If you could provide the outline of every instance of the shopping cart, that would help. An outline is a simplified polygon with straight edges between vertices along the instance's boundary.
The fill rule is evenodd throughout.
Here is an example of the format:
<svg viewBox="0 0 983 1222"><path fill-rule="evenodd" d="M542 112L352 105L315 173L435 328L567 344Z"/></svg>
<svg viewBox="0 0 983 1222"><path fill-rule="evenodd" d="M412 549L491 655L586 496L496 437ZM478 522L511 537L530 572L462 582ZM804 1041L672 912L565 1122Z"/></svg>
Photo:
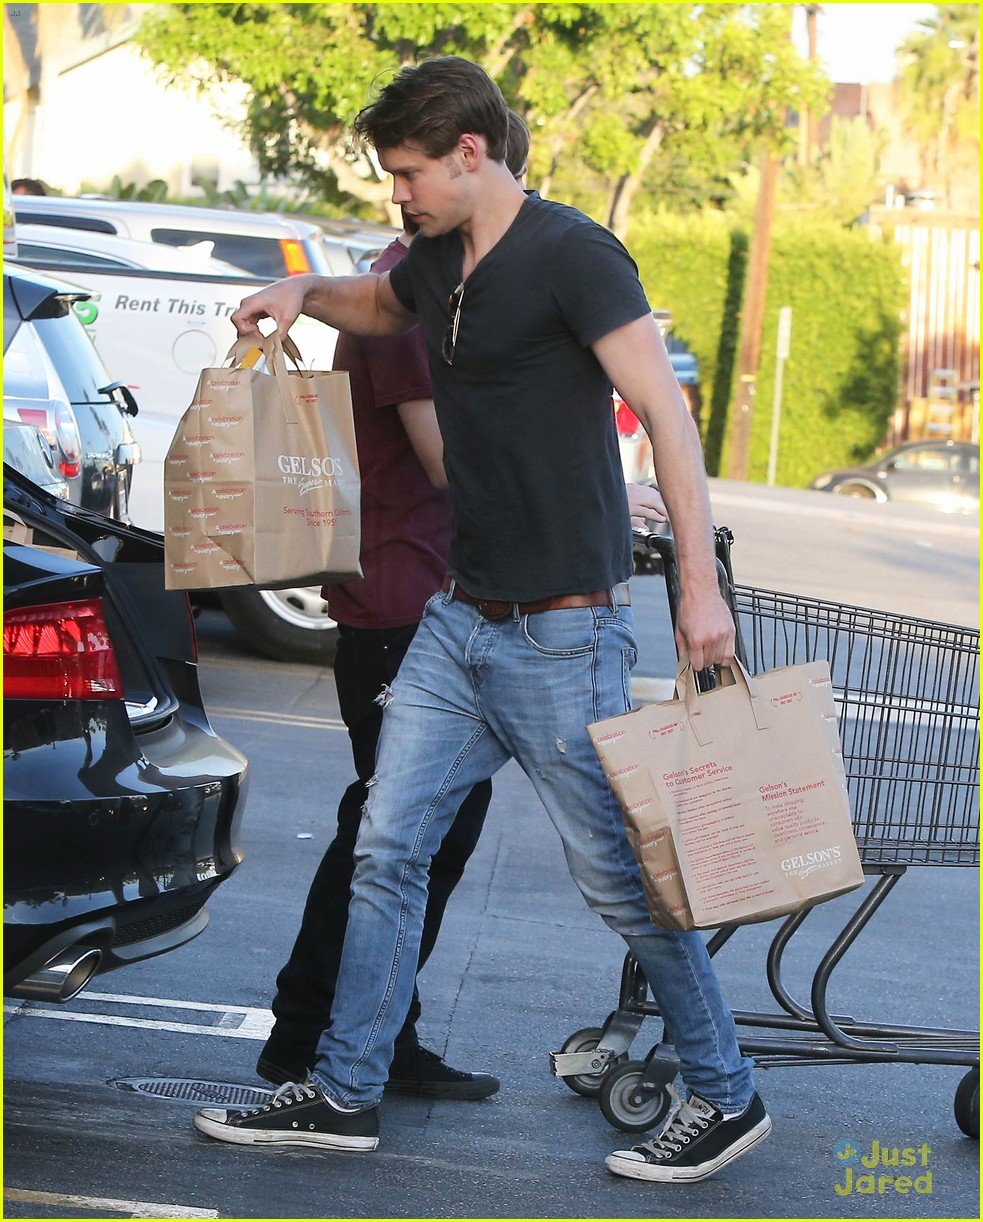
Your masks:
<svg viewBox="0 0 983 1222"><path fill-rule="evenodd" d="M783 919L765 956L767 980L777 1012L733 1011L737 1027L753 1030L739 1045L760 1066L901 1062L969 1067L954 1095L955 1121L966 1135L979 1138L979 1032L894 1025L831 1014L826 999L833 972L910 865L979 867L979 633L975 630L822 600L735 585L730 562L731 532L724 527L716 532L718 578L737 625L737 652L752 673L816 659L829 660L856 836L865 874L875 879L815 967L808 1003L792 997L782 978L783 955L810 913L808 908ZM660 1015L638 965L630 954L624 962L618 1006L600 1026L577 1030L552 1057L553 1072L578 1094L595 1097L610 1124L627 1132L646 1132L667 1115L672 1099L667 1089L679 1066L665 1033L641 1060L628 1059L630 1046L646 1017ZM665 575L673 623L680 594L672 539L636 534L636 540L658 552ZM707 949L714 956L739 927L724 926L710 936ZM698 683L703 691L713 685L712 672L703 672Z"/></svg>

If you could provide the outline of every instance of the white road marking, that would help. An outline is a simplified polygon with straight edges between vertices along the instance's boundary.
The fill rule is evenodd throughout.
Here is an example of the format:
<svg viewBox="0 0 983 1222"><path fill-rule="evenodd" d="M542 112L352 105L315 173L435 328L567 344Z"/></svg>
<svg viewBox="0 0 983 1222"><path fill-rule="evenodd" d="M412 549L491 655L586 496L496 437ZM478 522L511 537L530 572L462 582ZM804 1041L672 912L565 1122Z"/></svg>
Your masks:
<svg viewBox="0 0 983 1222"><path fill-rule="evenodd" d="M675 678L659 678L643 676L632 677L631 684L631 691L633 702L642 703L662 702L672 700L675 694Z"/></svg>
<svg viewBox="0 0 983 1222"><path fill-rule="evenodd" d="M200 1209L166 1203L143 1202L61 1194L12 1188L4 1188L4 1199L20 1203L70 1207L117 1212L136 1218L219 1218L218 1210Z"/></svg>
<svg viewBox="0 0 983 1222"><path fill-rule="evenodd" d="M216 1013L222 1015L216 1025L161 1019L145 1018L124 1013L102 1013L69 1009L62 1005L50 1007L32 1004L4 1004L5 1012L12 1015L125 1027L150 1029L179 1033L259 1040L267 1040L273 1024L273 1014L266 1009L173 999L89 992L78 995L80 1001L105 1003L116 1008L131 1006Z"/></svg>
<svg viewBox="0 0 983 1222"><path fill-rule="evenodd" d="M209 702L207 709L209 715L221 716L236 719L268 723L273 722L302 728L323 729L338 731L348 730L343 721L337 719L262 710L213 705Z"/></svg>

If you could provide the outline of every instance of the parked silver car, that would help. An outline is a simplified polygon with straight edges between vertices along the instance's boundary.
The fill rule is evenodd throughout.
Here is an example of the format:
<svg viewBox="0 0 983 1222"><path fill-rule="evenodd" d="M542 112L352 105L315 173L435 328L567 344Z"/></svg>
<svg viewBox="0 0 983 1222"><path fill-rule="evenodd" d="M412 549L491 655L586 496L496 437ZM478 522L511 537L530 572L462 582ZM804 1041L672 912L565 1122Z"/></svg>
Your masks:
<svg viewBox="0 0 983 1222"><path fill-rule="evenodd" d="M3 461L23 475L44 491L61 500L67 501L69 497L68 483L55 467L50 448L42 432L35 425L5 419L3 429Z"/></svg>
<svg viewBox="0 0 983 1222"><path fill-rule="evenodd" d="M980 450L978 444L948 439L933 440L927 439L907 442L892 449L880 458L868 464L828 471L818 476L809 484L809 488L838 495L883 502L889 501L921 505L951 513L979 513L979 472Z"/></svg>
<svg viewBox="0 0 983 1222"><path fill-rule="evenodd" d="M13 265L4 267L3 284L4 326L3 353L4 418L38 426L48 443L56 470L68 483L72 501L87 509L126 521L133 466L141 457L129 423L137 409L134 397L119 384L112 382L72 306L87 297L87 293Z"/></svg>

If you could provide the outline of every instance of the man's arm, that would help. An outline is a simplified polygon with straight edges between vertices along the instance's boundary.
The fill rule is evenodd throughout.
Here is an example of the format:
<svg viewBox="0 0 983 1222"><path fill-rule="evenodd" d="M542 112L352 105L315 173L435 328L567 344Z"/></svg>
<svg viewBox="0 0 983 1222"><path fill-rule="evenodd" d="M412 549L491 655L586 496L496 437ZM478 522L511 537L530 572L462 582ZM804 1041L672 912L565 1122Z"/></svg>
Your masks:
<svg viewBox="0 0 983 1222"><path fill-rule="evenodd" d="M432 484L439 489L447 489L447 481L443 463L443 444L432 399L421 399L400 403L397 407L398 414L415 453Z"/></svg>
<svg viewBox="0 0 983 1222"><path fill-rule="evenodd" d="M359 276L327 277L310 274L285 278L244 299L230 318L241 336L259 334L258 322L266 317L272 319L281 335L285 335L301 313L305 314L339 330L359 335L381 335L398 334L411 328L416 321L415 316L404 308L389 285L389 275L367 274Z"/></svg>
<svg viewBox="0 0 983 1222"><path fill-rule="evenodd" d="M681 594L677 617L676 641L687 650L695 668L700 669L715 663L728 664L734 657L735 630L732 617L718 589L708 491L698 433L680 392L666 349L653 318L648 314L605 335L591 346L613 384L645 428L652 443L657 480L673 529L679 565Z"/></svg>

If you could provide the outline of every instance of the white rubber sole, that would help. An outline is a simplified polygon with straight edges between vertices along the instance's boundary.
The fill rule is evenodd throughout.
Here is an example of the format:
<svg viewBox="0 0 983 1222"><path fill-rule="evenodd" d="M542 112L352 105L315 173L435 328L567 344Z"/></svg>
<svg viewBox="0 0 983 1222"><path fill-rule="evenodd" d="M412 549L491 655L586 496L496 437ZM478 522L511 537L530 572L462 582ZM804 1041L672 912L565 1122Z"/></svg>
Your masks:
<svg viewBox="0 0 983 1222"><path fill-rule="evenodd" d="M231 1144L277 1146L296 1146L350 1152L370 1152L377 1149L379 1137L351 1136L284 1130L256 1130L242 1129L196 1114L193 1121L195 1128L205 1135Z"/></svg>
<svg viewBox="0 0 983 1222"><path fill-rule="evenodd" d="M767 1116L736 1143L715 1159L690 1167L672 1167L619 1156L615 1154L609 1155L604 1162L608 1170L619 1176L641 1180L669 1183L694 1183L708 1178L735 1160L748 1152L767 1137L772 1128L772 1120Z"/></svg>

